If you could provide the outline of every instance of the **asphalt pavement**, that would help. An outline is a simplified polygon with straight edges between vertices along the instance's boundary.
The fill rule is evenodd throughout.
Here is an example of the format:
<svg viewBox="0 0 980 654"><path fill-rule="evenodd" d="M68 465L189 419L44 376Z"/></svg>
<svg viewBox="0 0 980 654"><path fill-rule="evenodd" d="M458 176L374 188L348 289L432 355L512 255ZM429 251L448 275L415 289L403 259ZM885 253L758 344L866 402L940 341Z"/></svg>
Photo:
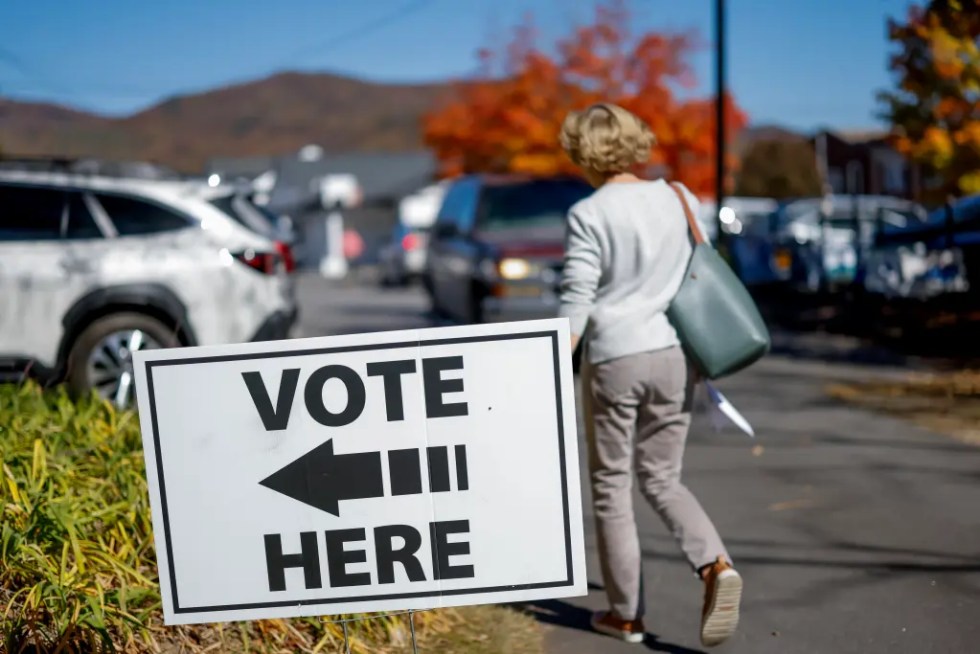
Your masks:
<svg viewBox="0 0 980 654"><path fill-rule="evenodd" d="M969 653L980 652L980 449L893 419L846 406L828 397L824 387L836 381L902 373L905 363L893 357L847 357L848 342L822 343L820 336L780 334L778 353L719 386L757 430L755 440L732 431L715 432L704 414L696 419L685 460L684 479L714 519L745 581L741 628L735 637L714 651L759 654ZM586 541L591 591L587 597L538 602L528 607L547 625L547 651L577 654L652 651L676 653L699 652L698 632L701 588L663 525L638 494L635 499L644 558L648 640L645 646L627 645L589 632L589 611L605 608L591 518L589 489L583 460L583 498L586 509ZM432 326L424 297L418 289L381 289L366 280L332 284L306 275L300 278L301 334L308 336Z"/></svg>

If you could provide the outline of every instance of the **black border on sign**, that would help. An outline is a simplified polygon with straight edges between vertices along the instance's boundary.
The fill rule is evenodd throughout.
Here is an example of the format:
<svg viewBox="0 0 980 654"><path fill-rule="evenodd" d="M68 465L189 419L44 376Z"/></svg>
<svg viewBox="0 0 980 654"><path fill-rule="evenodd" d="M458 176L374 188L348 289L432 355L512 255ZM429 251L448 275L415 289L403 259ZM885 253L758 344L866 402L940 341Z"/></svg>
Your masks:
<svg viewBox="0 0 980 654"><path fill-rule="evenodd" d="M164 533L164 540L168 561L170 587L174 614L182 614L308 605L363 602L540 589L570 586L574 584L572 550L565 449L558 330L412 341L405 342L294 350L289 351L196 357L146 362L147 387ZM453 345L530 338L551 338L552 345L557 421L558 442L565 548L566 576L564 580L526 584L356 596L289 600L194 607L179 607L170 524L152 374L155 367L315 355L442 345Z"/></svg>

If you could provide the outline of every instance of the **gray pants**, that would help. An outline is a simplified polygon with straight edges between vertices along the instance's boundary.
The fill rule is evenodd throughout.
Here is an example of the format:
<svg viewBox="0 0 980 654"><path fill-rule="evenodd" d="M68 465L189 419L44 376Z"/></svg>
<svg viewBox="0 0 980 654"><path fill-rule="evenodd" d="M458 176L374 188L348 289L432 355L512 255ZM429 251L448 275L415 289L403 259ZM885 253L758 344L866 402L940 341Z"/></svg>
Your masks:
<svg viewBox="0 0 980 654"><path fill-rule="evenodd" d="M611 608L621 619L638 619L644 612L641 572L641 554L632 501L632 470L635 466L641 492L671 530L692 567L696 569L713 562L721 555L730 560L718 533L698 501L680 480L684 447L690 424L694 382L682 350L675 348L642 353L586 366L583 377L593 501L603 579Z"/></svg>

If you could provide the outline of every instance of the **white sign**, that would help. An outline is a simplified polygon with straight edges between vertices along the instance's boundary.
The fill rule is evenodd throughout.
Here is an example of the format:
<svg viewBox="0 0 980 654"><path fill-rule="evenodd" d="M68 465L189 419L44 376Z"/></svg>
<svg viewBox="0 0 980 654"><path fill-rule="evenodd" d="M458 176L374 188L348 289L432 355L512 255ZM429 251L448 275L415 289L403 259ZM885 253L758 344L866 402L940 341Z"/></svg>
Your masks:
<svg viewBox="0 0 980 654"><path fill-rule="evenodd" d="M340 208L353 208L359 205L363 199L362 194L357 178L350 174L329 174L319 180L319 188L321 203L323 207L329 210Z"/></svg>
<svg viewBox="0 0 980 654"><path fill-rule="evenodd" d="M586 583L573 383L567 320L551 320L183 349L136 352L136 378L165 621L174 624L390 610L525 600L586 594Z"/></svg>

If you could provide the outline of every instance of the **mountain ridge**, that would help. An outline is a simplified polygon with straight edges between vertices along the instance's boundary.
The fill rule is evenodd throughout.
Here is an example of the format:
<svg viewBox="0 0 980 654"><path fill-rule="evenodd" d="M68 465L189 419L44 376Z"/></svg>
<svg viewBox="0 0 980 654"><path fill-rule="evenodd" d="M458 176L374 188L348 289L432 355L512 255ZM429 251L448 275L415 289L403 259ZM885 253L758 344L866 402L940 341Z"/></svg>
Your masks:
<svg viewBox="0 0 980 654"><path fill-rule="evenodd" d="M176 94L128 115L111 116L53 103L14 100L0 96L0 152L16 156L59 156L152 161L186 172L200 172L211 158L220 157L276 156L296 151L311 142L329 151L410 151L424 147L420 121L424 113L451 95L453 82L398 83L371 81L336 73L283 71L258 79L234 82L205 91ZM777 125L760 125L746 129L735 144L738 152L759 138L800 138L801 134Z"/></svg>
<svg viewBox="0 0 980 654"><path fill-rule="evenodd" d="M286 71L255 80L236 83L201 92L177 95L126 116L107 116L51 103L19 101L0 97L0 149L9 155L36 156L90 156L113 159L136 159L154 161L188 172L201 170L209 158L283 154L314 142L329 150L404 151L422 147L420 117L450 92L451 83L400 84L371 82L332 73L305 73Z"/></svg>

